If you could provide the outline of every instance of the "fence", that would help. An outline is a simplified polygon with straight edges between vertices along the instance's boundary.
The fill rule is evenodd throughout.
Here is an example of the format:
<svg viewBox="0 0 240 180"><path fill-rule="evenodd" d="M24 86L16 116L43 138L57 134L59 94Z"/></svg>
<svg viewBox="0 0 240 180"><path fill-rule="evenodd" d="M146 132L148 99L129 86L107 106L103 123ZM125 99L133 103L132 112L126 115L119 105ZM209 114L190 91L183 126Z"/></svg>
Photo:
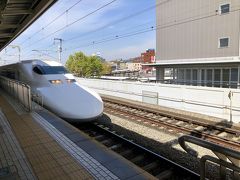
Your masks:
<svg viewBox="0 0 240 180"><path fill-rule="evenodd" d="M201 176L200 180L204 180L206 179L206 175L205 166L207 161L211 163L219 165L219 174L221 179L228 179L229 174L227 173L227 169L231 171L232 173L232 179L235 180L239 180L240 178L240 155L239 151L238 151L209 142L200 138L195 137L188 135L184 135L180 137L179 136L178 141L180 145L185 151L193 156L198 157L198 152L193 149L187 144L185 143L191 143L208 149L212 151L218 158L217 158L207 155L202 156L200 160L200 176Z"/></svg>
<svg viewBox="0 0 240 180"><path fill-rule="evenodd" d="M240 100L240 89L217 88L211 87L190 86L182 85L165 84L147 83L136 82L116 81L110 80L90 79L76 78L81 85L84 85L95 90L100 94L109 95L120 97L133 100L146 102L163 106L191 112L195 112L227 120L232 121L236 123L240 123ZM230 98L229 94L233 94Z"/></svg>
<svg viewBox="0 0 240 180"><path fill-rule="evenodd" d="M14 80L1 76L0 77L0 84L1 88L18 100L26 109L26 110L30 111L32 110L31 95L31 90L30 86L22 82Z"/></svg>

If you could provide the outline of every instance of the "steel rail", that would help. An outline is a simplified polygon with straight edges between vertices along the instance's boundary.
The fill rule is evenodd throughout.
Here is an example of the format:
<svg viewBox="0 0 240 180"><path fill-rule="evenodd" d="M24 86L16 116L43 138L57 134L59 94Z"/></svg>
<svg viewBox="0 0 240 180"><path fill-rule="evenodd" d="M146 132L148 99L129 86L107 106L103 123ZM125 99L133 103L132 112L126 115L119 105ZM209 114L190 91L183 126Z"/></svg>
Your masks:
<svg viewBox="0 0 240 180"><path fill-rule="evenodd" d="M120 134L118 134L114 131L112 131L108 128L98 123L88 124L88 126L75 126L85 133L96 140L109 148L130 161L157 178L162 179L166 178L179 179L199 179L199 174L196 173L170 160L144 147L124 137ZM151 169L146 168L149 164L150 166L153 164L155 165ZM116 150L119 148L111 148L111 147L119 146L121 150ZM106 145L106 142L111 142L110 145ZM134 154L131 156L125 154ZM123 153L127 151L129 153ZM168 171L169 173L164 174ZM143 164L146 163L148 164Z"/></svg>
<svg viewBox="0 0 240 180"><path fill-rule="evenodd" d="M106 102L114 103L116 104L123 105L137 109L147 112L152 113L170 118L175 118L173 119L180 120L186 122L195 123L201 126L206 126L209 128L213 128L217 130L223 130L230 133L240 135L240 127L237 127L227 122L219 122L219 124L216 124L216 122L210 121L197 117L191 117L187 115L181 115L177 113L173 112L168 112L165 110L160 110L155 108L149 107L146 104L145 106L140 103L136 105L133 101L133 103L124 101L125 100L117 100L110 98L102 97L103 101ZM231 126L231 128L227 127L230 126Z"/></svg>
<svg viewBox="0 0 240 180"><path fill-rule="evenodd" d="M218 144L222 146L228 147L239 151L240 149L240 142L217 136L218 135L211 134L208 132L199 131L195 129L189 128L191 127L182 126L178 124L170 123L171 122L157 120L150 117L139 115L135 113L132 113L128 111L122 109L118 109L105 105L105 112L111 113L115 112L116 113L120 116L125 119L128 117L128 119L133 121L133 119L139 120L153 124L156 126L160 126L165 128L167 129L171 129L177 132L188 134L190 134L193 136L204 139L211 142ZM224 127L214 129L214 127L211 127L212 129L220 131L219 133L226 132L230 133L228 132L230 131L225 131ZM188 123L198 125L200 125L194 121L189 121ZM131 106L131 108L139 109L139 107L140 106L136 107ZM205 125L205 128L209 128L209 124ZM179 120L178 118L174 118L175 121ZM123 105L122 104L118 102L117 104ZM234 136L236 132L234 130ZM150 113L155 113L153 112L152 112ZM118 114L121 113L121 115ZM173 116L170 117L173 118Z"/></svg>

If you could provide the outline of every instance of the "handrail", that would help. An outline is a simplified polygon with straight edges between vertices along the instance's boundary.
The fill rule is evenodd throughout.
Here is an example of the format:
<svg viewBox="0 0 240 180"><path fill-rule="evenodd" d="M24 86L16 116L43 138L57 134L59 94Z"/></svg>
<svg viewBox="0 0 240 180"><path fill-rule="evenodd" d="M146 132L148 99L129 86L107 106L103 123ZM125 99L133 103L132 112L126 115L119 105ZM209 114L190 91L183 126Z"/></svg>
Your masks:
<svg viewBox="0 0 240 180"><path fill-rule="evenodd" d="M31 87L28 85L22 82L15 80L11 79L1 76L0 77L0 84L1 88L7 92L8 93L12 95L26 108L26 110L30 111L32 110L31 93Z"/></svg>
<svg viewBox="0 0 240 180"><path fill-rule="evenodd" d="M189 142L200 146L211 150L215 152L216 152L226 155L224 156L229 156L238 159L240 159L240 152L235 150L224 147L213 143L193 136L188 135L184 135L180 137L179 136L178 141L179 143L184 150L193 156L197 157L199 153L186 144L186 142Z"/></svg>
<svg viewBox="0 0 240 180"><path fill-rule="evenodd" d="M240 167L238 167L234 165L233 164L220 159L218 159L214 157L207 155L206 155L202 157L200 161L200 180L205 180L205 174L206 174L205 170L205 166L207 161L212 162L216 164L219 164L230 169L231 169L236 172L240 172ZM238 180L237 179L239 178L237 176L236 179L234 174L233 180L234 179Z"/></svg>
<svg viewBox="0 0 240 180"><path fill-rule="evenodd" d="M43 106L43 98L40 94L36 94L32 93L32 95L31 93L32 99L35 103L32 105L36 105L36 104L39 106L34 106L33 109L40 108L38 107L42 108Z"/></svg>
<svg viewBox="0 0 240 180"><path fill-rule="evenodd" d="M224 147L217 144L212 143L196 137L188 135L184 135L180 137L179 136L178 141L181 147L187 152L193 156L197 157L199 153L186 144L186 142L192 143L208 149L215 153L219 159L216 158L208 155L202 156L200 160L200 174L201 180L205 180L205 167L206 161L209 161L220 165L220 174L221 178L227 177L226 176L226 168L232 169L233 173L233 179L239 179L240 168L237 162L239 162L240 160L240 152L235 150ZM226 160L228 159L231 163L230 163Z"/></svg>

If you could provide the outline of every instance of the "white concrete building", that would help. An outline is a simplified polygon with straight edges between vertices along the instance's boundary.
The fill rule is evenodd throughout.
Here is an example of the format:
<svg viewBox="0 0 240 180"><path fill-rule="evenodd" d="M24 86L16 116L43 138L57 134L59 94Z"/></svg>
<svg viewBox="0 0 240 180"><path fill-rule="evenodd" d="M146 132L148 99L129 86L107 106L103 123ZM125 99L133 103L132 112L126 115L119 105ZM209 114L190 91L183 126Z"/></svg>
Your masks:
<svg viewBox="0 0 240 180"><path fill-rule="evenodd" d="M127 62L126 65L126 69L130 71L138 71L142 70L142 66L141 63Z"/></svg>

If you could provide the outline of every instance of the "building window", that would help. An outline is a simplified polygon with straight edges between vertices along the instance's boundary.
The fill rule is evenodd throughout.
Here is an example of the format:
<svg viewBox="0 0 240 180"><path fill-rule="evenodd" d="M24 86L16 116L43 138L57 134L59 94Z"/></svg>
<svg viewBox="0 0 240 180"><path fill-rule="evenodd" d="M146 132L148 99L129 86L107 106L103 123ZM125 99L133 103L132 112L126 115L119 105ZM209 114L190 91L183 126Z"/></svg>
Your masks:
<svg viewBox="0 0 240 180"><path fill-rule="evenodd" d="M230 12L230 4L224 4L220 6L220 14L225 14Z"/></svg>
<svg viewBox="0 0 240 180"><path fill-rule="evenodd" d="M229 38L220 38L219 41L219 48L229 47Z"/></svg>
<svg viewBox="0 0 240 180"><path fill-rule="evenodd" d="M204 86L205 86L205 79L206 81L205 74L205 69L201 69L201 85Z"/></svg>
<svg viewBox="0 0 240 180"><path fill-rule="evenodd" d="M221 77L221 69L214 69L214 87L220 87Z"/></svg>
<svg viewBox="0 0 240 180"><path fill-rule="evenodd" d="M222 72L222 87L224 88L228 88L229 86L230 72L230 70L228 69L223 69Z"/></svg>
<svg viewBox="0 0 240 180"><path fill-rule="evenodd" d="M230 87L233 88L237 88L238 80L238 68L231 68L231 76L230 81L231 79L230 83Z"/></svg>
<svg viewBox="0 0 240 180"><path fill-rule="evenodd" d="M212 82L213 74L211 73L213 73L212 69L207 69L206 74L206 79L207 85L208 87L212 87Z"/></svg>
<svg viewBox="0 0 240 180"><path fill-rule="evenodd" d="M198 70L196 69L192 69L192 84L195 86L199 85L198 84Z"/></svg>
<svg viewBox="0 0 240 180"><path fill-rule="evenodd" d="M178 72L177 79L178 83L180 84L184 84L185 79L184 78L185 74L184 76L184 69L178 69L177 74Z"/></svg>
<svg viewBox="0 0 240 180"><path fill-rule="evenodd" d="M186 69L186 84L189 85L191 84L191 69Z"/></svg>

